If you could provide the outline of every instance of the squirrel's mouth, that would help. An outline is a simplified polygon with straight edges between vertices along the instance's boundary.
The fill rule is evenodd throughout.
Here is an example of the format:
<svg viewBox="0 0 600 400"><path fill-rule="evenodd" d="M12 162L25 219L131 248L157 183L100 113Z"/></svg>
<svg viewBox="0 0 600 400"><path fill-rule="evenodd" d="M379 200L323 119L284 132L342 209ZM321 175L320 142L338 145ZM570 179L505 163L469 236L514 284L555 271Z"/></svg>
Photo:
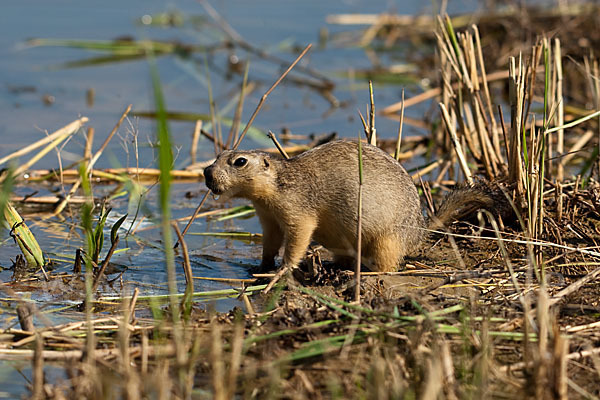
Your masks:
<svg viewBox="0 0 600 400"><path fill-rule="evenodd" d="M224 190L216 188L209 188L212 192L212 193L216 195L220 195L224 193Z"/></svg>
<svg viewBox="0 0 600 400"><path fill-rule="evenodd" d="M220 195L224 193L224 188L218 185L212 180L208 179L207 181L206 179L206 186L216 195Z"/></svg>

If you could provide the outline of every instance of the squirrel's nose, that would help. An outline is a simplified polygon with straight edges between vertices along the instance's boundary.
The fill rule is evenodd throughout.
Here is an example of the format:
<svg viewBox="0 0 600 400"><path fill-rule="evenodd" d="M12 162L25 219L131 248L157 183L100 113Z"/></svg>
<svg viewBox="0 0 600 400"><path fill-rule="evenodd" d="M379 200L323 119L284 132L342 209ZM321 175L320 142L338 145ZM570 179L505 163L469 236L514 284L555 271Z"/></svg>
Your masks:
<svg viewBox="0 0 600 400"><path fill-rule="evenodd" d="M212 165L205 168L203 174L204 172L204 176L206 184L209 185L210 181L211 183L213 179L213 170Z"/></svg>

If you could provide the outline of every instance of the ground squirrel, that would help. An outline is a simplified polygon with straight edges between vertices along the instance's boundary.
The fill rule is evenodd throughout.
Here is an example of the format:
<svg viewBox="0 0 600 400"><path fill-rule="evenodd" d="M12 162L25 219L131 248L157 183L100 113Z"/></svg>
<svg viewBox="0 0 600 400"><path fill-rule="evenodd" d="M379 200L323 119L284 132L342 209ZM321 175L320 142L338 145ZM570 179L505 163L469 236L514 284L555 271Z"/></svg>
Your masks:
<svg viewBox="0 0 600 400"><path fill-rule="evenodd" d="M324 144L287 160L259 151L223 151L212 164L204 170L206 185L213 193L227 198L238 197L249 199L253 203L263 229L263 252L261 268L270 269L275 266L275 258L283 244L284 248L282 267L289 268L296 267L303 257L312 238L334 253L336 261L347 264L356 257L359 176L358 171L358 142L341 140ZM363 144L363 158L362 243L361 247L363 264L373 271L395 271L406 255L417 250L430 228L436 229L480 208L491 208L494 200L485 187L467 186L449 193L433 219L426 221L423 216L417 188L404 168L391 156L377 147Z"/></svg>

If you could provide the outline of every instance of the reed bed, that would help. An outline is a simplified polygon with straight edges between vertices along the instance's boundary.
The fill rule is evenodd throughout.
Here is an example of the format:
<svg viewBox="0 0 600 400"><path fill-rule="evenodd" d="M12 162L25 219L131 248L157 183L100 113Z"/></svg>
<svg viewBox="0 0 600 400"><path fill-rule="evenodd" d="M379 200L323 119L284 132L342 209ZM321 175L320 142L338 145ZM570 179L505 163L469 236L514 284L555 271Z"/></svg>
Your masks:
<svg viewBox="0 0 600 400"><path fill-rule="evenodd" d="M6 297L1 301L15 308L17 316L0 338L0 359L30 361L32 373L30 388L33 398L450 398L597 398L600 394L599 300L600 252L597 243L600 217L598 175L599 76L597 59L588 54L578 82L587 81L593 107L588 110L570 104L572 86L563 74L569 55L559 38L541 38L528 49L506 59L503 70L489 73L488 50L478 27L444 15L436 19L435 37L440 87L435 92L440 116L425 140L401 136L405 109L424 97L383 108L381 115L394 114L401 122L396 140L386 146L399 159L424 153L427 147L437 160L427 165L428 182L422 182L424 172L415 173L431 209L440 193L460 181L491 180L501 187L515 218L498 220L489 212L441 234L399 272L383 274L336 269L317 248L308 253L303 284L274 281L273 273L246 280L230 279L231 290L196 292L194 281L217 278L193 276L184 232L170 216L170 187L178 179L199 179L199 171L173 171L167 112L156 69L152 70L160 148L159 169L96 170L90 150L78 167L53 171L31 171L34 162L8 170L3 179L7 188L22 181L25 170L32 179L58 179L71 187L66 202L81 202L82 227L87 241L73 263L85 269L70 276L49 273L47 281L84 282L81 303L72 307L79 321L63 324L51 323L37 305L18 293L19 286L39 280L39 274L0 285ZM141 296L138 291L115 297L96 295L118 241L125 215L112 225L109 251L101 251L109 208L94 216L90 178L114 182L145 181L144 176L160 185L161 230L170 287L167 295ZM225 140L216 122L205 136L214 143L215 152L239 145L269 94L310 48L306 49L261 99L249 122L239 131L246 81L242 85L230 133ZM205 302L228 297L240 298L243 308L220 314L202 306ZM361 116L368 141L382 145L375 128L376 110L371 90L367 121ZM401 17L383 21L379 16L361 40L376 40L383 26L403 24ZM223 213L236 217L252 210L245 208L201 211L203 200L192 218ZM44 378L48 366L65 370L65 379L51 382ZM175 275L177 267L185 270L186 292L177 294ZM497 99L491 83L499 78L508 88L508 97ZM191 142L197 144L203 123L197 122ZM32 151L61 138L59 134L27 150ZM154 46L146 57L172 50ZM283 153L299 149L277 145ZM273 291L260 295L270 281ZM175 253L182 255L182 266L176 264ZM231 31L232 40L242 40Z"/></svg>

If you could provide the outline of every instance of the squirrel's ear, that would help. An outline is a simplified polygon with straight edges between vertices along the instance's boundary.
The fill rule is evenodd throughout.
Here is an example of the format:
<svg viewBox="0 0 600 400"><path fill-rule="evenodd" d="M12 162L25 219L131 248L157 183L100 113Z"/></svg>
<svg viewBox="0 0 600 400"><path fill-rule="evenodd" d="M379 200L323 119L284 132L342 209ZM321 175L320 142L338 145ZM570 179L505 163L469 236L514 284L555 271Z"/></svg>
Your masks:
<svg viewBox="0 0 600 400"><path fill-rule="evenodd" d="M263 161L265 168L269 168L270 164L269 158L267 157L263 157Z"/></svg>

